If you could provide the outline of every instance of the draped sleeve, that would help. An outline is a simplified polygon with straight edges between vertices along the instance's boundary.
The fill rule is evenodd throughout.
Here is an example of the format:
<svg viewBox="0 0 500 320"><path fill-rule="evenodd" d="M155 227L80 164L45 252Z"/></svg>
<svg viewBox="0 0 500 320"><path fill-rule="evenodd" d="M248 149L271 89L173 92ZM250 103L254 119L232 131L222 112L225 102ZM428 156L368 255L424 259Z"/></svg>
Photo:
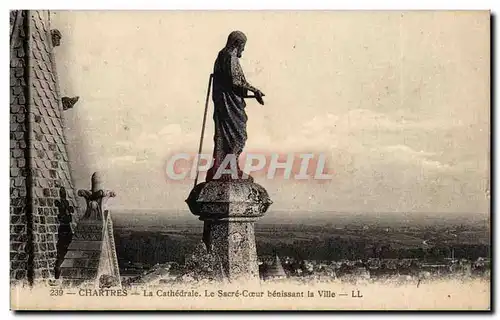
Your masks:
<svg viewBox="0 0 500 320"><path fill-rule="evenodd" d="M258 90L247 82L243 71L239 62L239 60L236 56L232 55L231 56L231 69L230 67L231 73L232 83L234 87L240 90L244 91L244 95L246 95L246 91L250 91L254 92Z"/></svg>

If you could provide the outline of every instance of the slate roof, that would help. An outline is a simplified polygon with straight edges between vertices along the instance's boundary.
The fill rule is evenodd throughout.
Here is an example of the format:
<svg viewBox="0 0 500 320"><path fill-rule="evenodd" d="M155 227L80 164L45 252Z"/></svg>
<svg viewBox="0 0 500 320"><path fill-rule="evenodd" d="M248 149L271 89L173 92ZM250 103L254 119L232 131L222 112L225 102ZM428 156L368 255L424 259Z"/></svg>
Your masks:
<svg viewBox="0 0 500 320"><path fill-rule="evenodd" d="M78 224L75 233L75 237L69 246L68 251L61 266L61 277L63 280L63 285L80 285L84 283L99 285L99 276L103 274L114 276L120 282L120 275L113 232L113 226L111 216L108 211L104 211L104 218L96 219L92 218L88 219L81 219Z"/></svg>
<svg viewBox="0 0 500 320"><path fill-rule="evenodd" d="M10 12L11 41L10 78L10 183L11 202L10 206L11 256L11 280L31 280L53 278L56 255L58 224L57 218L58 210L54 201L58 199L61 186L65 188L70 205L76 208L77 204L70 169L63 128L64 124L61 101L50 32L50 18L47 10Z"/></svg>

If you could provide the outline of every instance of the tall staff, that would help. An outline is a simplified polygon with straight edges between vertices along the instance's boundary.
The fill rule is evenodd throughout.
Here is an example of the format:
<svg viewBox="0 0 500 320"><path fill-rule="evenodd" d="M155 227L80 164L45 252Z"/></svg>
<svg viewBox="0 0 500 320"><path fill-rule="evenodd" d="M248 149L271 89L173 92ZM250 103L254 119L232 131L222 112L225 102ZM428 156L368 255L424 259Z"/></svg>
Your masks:
<svg viewBox="0 0 500 320"><path fill-rule="evenodd" d="M207 93L206 97L204 114L200 139L198 153L198 155L196 159L196 175L194 183L194 186L198 185L197 184L199 174L198 163L199 165L199 160L202 150L203 141L206 124L206 120L207 116L210 93L213 78L213 74L210 74L209 79Z"/></svg>

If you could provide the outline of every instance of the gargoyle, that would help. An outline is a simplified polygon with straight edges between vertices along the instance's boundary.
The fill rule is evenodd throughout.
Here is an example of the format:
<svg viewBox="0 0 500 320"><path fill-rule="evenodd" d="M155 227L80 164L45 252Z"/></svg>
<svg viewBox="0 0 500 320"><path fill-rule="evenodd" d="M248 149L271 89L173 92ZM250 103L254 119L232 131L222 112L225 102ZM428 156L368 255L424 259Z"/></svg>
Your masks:
<svg viewBox="0 0 500 320"><path fill-rule="evenodd" d="M60 31L57 29L53 29L49 32L51 33L52 42L52 46L55 47L60 46L62 36Z"/></svg>
<svg viewBox="0 0 500 320"><path fill-rule="evenodd" d="M73 97L62 97L62 100L63 110L67 110L73 108L73 107L79 99L79 97L77 96Z"/></svg>

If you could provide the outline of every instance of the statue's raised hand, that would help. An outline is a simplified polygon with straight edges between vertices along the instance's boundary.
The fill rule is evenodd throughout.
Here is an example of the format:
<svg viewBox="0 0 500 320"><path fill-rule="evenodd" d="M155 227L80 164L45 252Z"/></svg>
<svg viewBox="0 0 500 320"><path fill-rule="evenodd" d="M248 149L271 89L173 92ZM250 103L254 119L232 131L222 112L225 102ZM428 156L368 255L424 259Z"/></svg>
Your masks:
<svg viewBox="0 0 500 320"><path fill-rule="evenodd" d="M258 104L264 105L263 95L264 97L265 95L265 94L259 90L258 89L255 93L255 96L256 100L260 103Z"/></svg>

